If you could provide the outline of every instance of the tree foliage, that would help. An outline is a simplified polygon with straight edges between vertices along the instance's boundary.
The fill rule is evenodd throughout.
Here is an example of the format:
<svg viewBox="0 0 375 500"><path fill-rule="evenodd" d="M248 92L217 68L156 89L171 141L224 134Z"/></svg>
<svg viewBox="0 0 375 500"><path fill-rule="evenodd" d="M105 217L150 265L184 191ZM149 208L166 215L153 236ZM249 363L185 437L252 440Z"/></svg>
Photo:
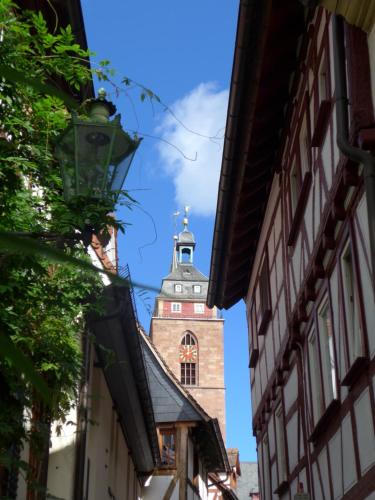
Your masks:
<svg viewBox="0 0 375 500"><path fill-rule="evenodd" d="M88 65L83 62L90 55L76 44L70 26L64 27L54 34L50 33L41 13L21 12L8 0L0 0L0 66L14 70L41 85L28 85L27 80L15 82L0 75L0 233L27 233L44 236L45 243L64 251L66 255L82 259L88 259L78 236L88 228L98 234L106 231L109 224L122 228L121 223L109 215L112 205L81 203L67 206L63 198L60 171L53 154L55 140L68 123L69 113L63 101L55 95L43 93L43 84L52 84L57 87L68 84L73 93L90 82L93 75ZM0 331L28 358L49 389L48 418L52 420L63 418L75 403L81 367L81 339L85 332L84 316L96 301L102 286L99 276L66 264L53 264L42 256L28 252L4 253L0 251ZM0 455L5 457L12 445L21 443L22 439L34 439L39 429L26 426L24 420L41 397L14 365L14 360L0 350ZM60 235L52 239L47 235Z"/></svg>

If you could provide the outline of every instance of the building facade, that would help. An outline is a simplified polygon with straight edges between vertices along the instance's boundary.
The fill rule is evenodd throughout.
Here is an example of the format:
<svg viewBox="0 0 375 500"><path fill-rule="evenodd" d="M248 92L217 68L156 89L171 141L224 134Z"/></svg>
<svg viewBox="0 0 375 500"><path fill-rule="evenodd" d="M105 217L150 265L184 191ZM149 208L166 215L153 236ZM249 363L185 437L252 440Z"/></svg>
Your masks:
<svg viewBox="0 0 375 500"><path fill-rule="evenodd" d="M184 218L184 229L174 240L174 244L171 271L163 280L160 293L156 300L154 313L151 321L150 336L154 344L175 376L204 409L210 415L218 418L221 430L225 441L225 396L224 373L223 320L219 315L216 307L209 309L205 304L207 295L208 279L194 265L194 252L196 243L192 232L188 230L188 220Z"/></svg>
<svg viewBox="0 0 375 500"><path fill-rule="evenodd" d="M128 500L153 499L178 500L208 500L211 477L228 476L230 468L218 421L210 417L173 375L139 325L136 314L133 296L129 287L114 285L106 280L101 313L88 319L88 328L91 338L83 342L85 364L82 376L80 400L65 422L55 422L52 429L47 484L48 493L58 498L96 500L107 498L123 498ZM91 257L96 265L113 272L117 269L116 233L111 231L112 238L106 248L101 247L98 238L94 237ZM21 500L27 497L24 481L20 481L17 498ZM27 460L27 448L23 451Z"/></svg>
<svg viewBox="0 0 375 500"><path fill-rule="evenodd" d="M249 354L254 434L257 440L261 499L291 499L298 493L307 493L310 499L373 499L375 489L375 384L374 217L374 119L375 35L373 2L261 2L242 1L240 10L211 266L208 305L228 308L240 299L245 299L249 331Z"/></svg>

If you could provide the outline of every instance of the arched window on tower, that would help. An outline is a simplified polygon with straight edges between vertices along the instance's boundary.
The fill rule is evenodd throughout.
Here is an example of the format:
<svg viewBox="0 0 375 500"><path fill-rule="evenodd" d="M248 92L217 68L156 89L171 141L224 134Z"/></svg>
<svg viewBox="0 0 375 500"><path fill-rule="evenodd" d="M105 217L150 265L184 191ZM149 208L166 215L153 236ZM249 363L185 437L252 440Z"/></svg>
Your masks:
<svg viewBox="0 0 375 500"><path fill-rule="evenodd" d="M180 380L183 385L197 385L197 372L198 350L198 343L196 338L191 332L187 331L184 335L181 341L179 355L181 370L181 376Z"/></svg>
<svg viewBox="0 0 375 500"><path fill-rule="evenodd" d="M180 262L183 263L192 263L192 249L189 247L182 247L180 250Z"/></svg>

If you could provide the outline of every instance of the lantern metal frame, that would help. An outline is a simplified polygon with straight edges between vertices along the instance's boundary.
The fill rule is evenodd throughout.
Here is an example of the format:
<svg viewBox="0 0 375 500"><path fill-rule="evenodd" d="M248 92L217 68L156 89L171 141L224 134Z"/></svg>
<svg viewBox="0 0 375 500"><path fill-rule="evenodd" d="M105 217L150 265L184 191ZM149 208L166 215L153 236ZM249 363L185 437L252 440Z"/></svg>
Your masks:
<svg viewBox="0 0 375 500"><path fill-rule="evenodd" d="M67 204L84 199L108 202L113 205L116 203L136 151L142 139L136 136L132 138L121 126L121 114L116 115L113 120L108 120L116 111L116 107L109 101L105 100L106 94L101 88L98 98L89 100L85 104L86 117L73 112L70 123L57 140L55 150L55 156L59 160L63 181L64 197Z"/></svg>

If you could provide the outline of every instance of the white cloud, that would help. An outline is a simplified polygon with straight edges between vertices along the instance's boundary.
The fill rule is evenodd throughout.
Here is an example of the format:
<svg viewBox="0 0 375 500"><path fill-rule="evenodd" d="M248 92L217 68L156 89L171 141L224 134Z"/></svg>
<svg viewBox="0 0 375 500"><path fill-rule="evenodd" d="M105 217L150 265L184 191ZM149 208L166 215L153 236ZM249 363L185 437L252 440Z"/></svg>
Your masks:
<svg viewBox="0 0 375 500"><path fill-rule="evenodd" d="M172 177L175 185L175 196L177 207L190 206L195 214L207 216L214 215L216 208L217 191L221 164L223 140L228 98L228 90L219 91L214 83L209 82L200 84L188 94L171 106L172 111L181 123L177 121L168 111L157 131L162 138L178 148L189 158L196 158L196 161L190 161L172 146L162 142L159 143L158 148L162 163L166 173ZM215 139L209 139L188 131L190 130L209 137L215 137Z"/></svg>

